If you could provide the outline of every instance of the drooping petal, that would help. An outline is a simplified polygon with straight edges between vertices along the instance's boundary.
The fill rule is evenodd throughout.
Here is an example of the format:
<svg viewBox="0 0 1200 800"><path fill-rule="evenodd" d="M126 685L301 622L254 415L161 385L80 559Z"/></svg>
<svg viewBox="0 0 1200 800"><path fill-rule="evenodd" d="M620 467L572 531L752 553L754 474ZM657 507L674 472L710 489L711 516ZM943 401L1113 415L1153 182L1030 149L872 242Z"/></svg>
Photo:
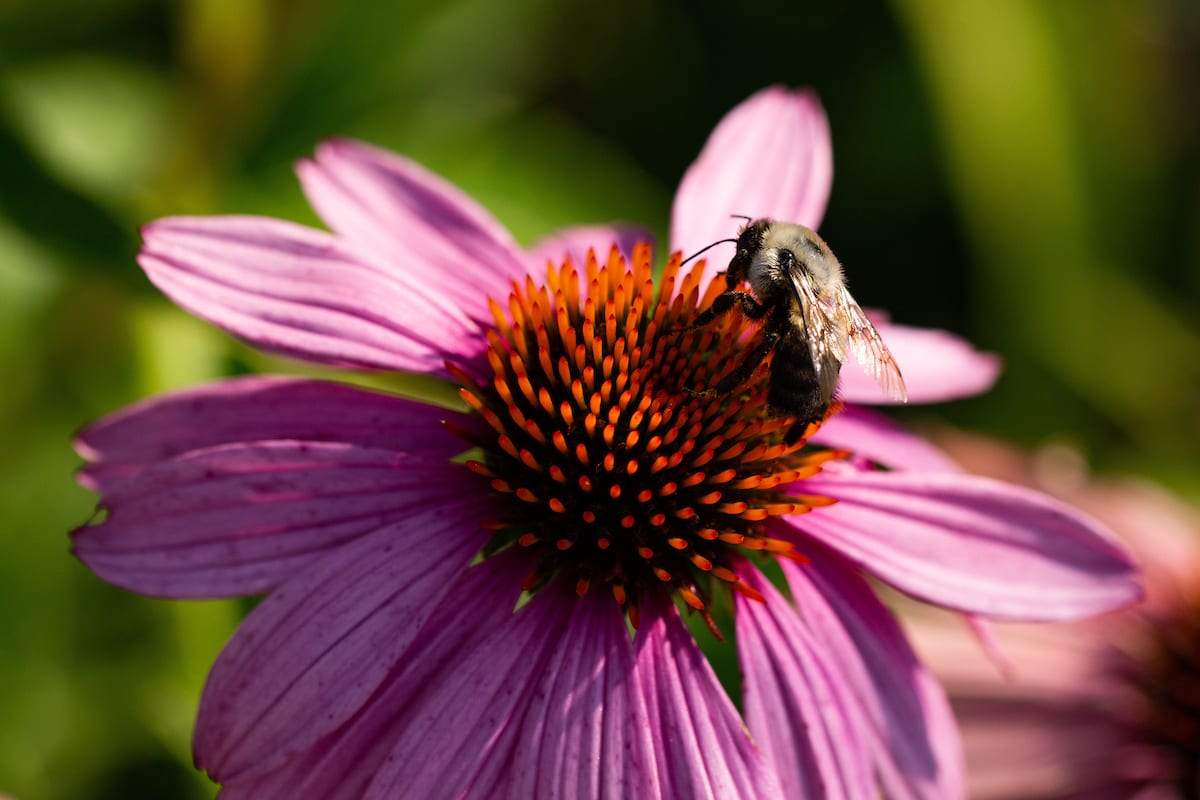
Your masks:
<svg viewBox="0 0 1200 800"><path fill-rule="evenodd" d="M910 432L886 416L861 407L848 406L839 413L828 419L811 438L812 442L834 448L849 450L855 455L889 468L922 472L962 472L961 468L947 455L924 439Z"/></svg>
<svg viewBox="0 0 1200 800"><path fill-rule="evenodd" d="M969 342L947 331L899 325L874 318L877 330L895 358L903 376L910 403L936 403L983 393L993 385L1003 367L998 355L976 350ZM853 358L847 358L841 371L838 396L849 402L877 404L894 404L872 378L866 374Z"/></svg>
<svg viewBox="0 0 1200 800"><path fill-rule="evenodd" d="M404 759L405 754L392 752L397 741L415 734L427 737L407 757L418 766L427 760L447 777L445 796L457 781L462 786L479 753L460 761L451 739L473 733L467 728L413 730L415 710L424 692L440 692L446 682L459 691L460 712L486 713L482 686L465 689L457 677L466 669L486 669L482 662L495 655L489 648L494 638L507 655L506 641L518 619L513 611L520 593L520 583L527 565L501 554L460 572L447 595L453 599L432 607L432 614L379 688L346 723L270 771L258 770L225 782L221 796L233 800L360 800L386 760ZM499 670L495 675L504 680L508 675Z"/></svg>
<svg viewBox="0 0 1200 800"><path fill-rule="evenodd" d="M624 257L629 259L636 244L641 243L654 244L654 236L649 231L634 225L618 224L614 225L589 225L572 227L560 230L534 244L528 251L532 274L541 275L547 262L559 265L568 257L581 273L590 249L594 252L598 260L603 261L615 243Z"/></svg>
<svg viewBox="0 0 1200 800"><path fill-rule="evenodd" d="M558 677L552 668L575 658L561 650L585 644L571 633L569 623L577 606L561 590L544 590L518 612L499 622L456 660L452 671L444 670L419 689L406 711L404 728L373 781L366 797L381 800L398 796L490 798L572 796L544 793L538 784L545 776L530 774L559 768L550 762L540 763L539 743L522 742L542 716L559 714L576 715L571 724L591 727L595 709L587 707L587 690L572 698L568 687L553 690ZM604 671L603 654L589 648L592 655L601 657L600 663L575 665L577 669L593 675ZM533 794L517 794L508 789L516 783L532 784ZM564 742L546 743L546 748L565 757ZM573 765L586 771L599 765Z"/></svg>
<svg viewBox="0 0 1200 800"><path fill-rule="evenodd" d="M864 580L841 557L812 542L804 552L812 561L803 567L784 560L781 564L797 611L816 643L844 682L852 688L852 696L866 722L870 751L887 798L933 800L964 795L961 744L950 707L937 681L920 664L893 617Z"/></svg>
<svg viewBox="0 0 1200 800"><path fill-rule="evenodd" d="M330 139L318 147L314 159L301 161L296 168L307 198L327 225L375 263L407 277L438 307L457 311L473 319L491 319L485 302L489 295L502 300L508 293L510 279L526 274L524 258L508 231L474 200L447 181L406 158L355 140Z"/></svg>
<svg viewBox="0 0 1200 800"><path fill-rule="evenodd" d="M405 519L430 502L460 498L464 482L473 485L473 478L460 465L410 458L392 451L339 443L284 441L230 444L186 453L163 461L109 487L100 500L109 513L102 522L80 528L74 534L74 553L105 580L144 594L169 597L214 597L250 595L267 591L308 562L347 541Z"/></svg>
<svg viewBox="0 0 1200 800"><path fill-rule="evenodd" d="M430 504L401 520L333 550L275 590L249 615L213 667L201 698L194 745L197 764L221 781L263 773L320 740L352 717L383 682L488 536L478 527L487 506L483 494Z"/></svg>
<svg viewBox="0 0 1200 800"><path fill-rule="evenodd" d="M262 349L321 363L362 368L444 374L443 360L471 361L484 347L480 330L463 309L427 287L439 285L427 264L418 263L423 271L379 268L330 234L283 221L256 217L170 217L145 226L139 262L151 280L177 304Z"/></svg>
<svg viewBox="0 0 1200 800"><path fill-rule="evenodd" d="M779 85L760 91L730 111L713 130L700 155L685 174L675 195L671 224L671 247L688 255L715 241L735 236L740 223L733 215L773 218L817 228L824 213L832 181L832 151L828 121L815 93L810 90L793 91ZM735 250L729 243L712 248L707 255L710 275L727 265Z"/></svg>
<svg viewBox="0 0 1200 800"><path fill-rule="evenodd" d="M766 597L766 603L735 596L739 659L744 677L744 702L747 725L779 777L783 797L864 799L875 794L870 749L859 705L843 675L783 596L753 569L744 579Z"/></svg>
<svg viewBox="0 0 1200 800"><path fill-rule="evenodd" d="M385 798L405 792L418 796L464 796L474 798L628 797L632 796L773 797L771 776L748 740L730 703L717 685L698 650L676 616L674 635L665 632L665 620L632 655L617 609L606 599L590 596L576 602L562 592L542 592L495 636L478 643L483 651L424 691L407 713L414 715L372 784L368 797ZM467 691L477 702L461 702ZM431 739L437 756L427 756ZM681 672L701 680L684 681ZM597 626L607 631L596 638Z"/></svg>
<svg viewBox="0 0 1200 800"><path fill-rule="evenodd" d="M380 689L343 727L269 771L249 773L226 783L223 796L261 800L277 798L348 800L361 797L555 798L702 797L762 798L780 796L773 775L749 740L736 713L674 609L652 610L635 646L629 640L619 607L596 592L577 600L571 591L551 586L514 614L521 562L500 555L468 570L450 592L455 600L438 608Z"/></svg>
<svg viewBox="0 0 1200 800"><path fill-rule="evenodd" d="M1098 523L1045 495L984 478L966 475L828 469L801 484L804 493L835 497L837 504L794 519L795 527L825 543L898 588L935 604L996 618L1050 621L1075 619L1128 605L1141 597L1134 565Z"/></svg>
<svg viewBox="0 0 1200 800"><path fill-rule="evenodd" d="M494 747L476 781L477 786L504 785L507 798L619 798L661 796L654 743L646 703L634 678L634 652L621 609L609 597L594 592L579 600L560 588L557 597L548 600L568 605L569 619L561 640L555 643L538 683L526 697L527 707L511 753Z"/></svg>
<svg viewBox="0 0 1200 800"><path fill-rule="evenodd" d="M909 621L910 639L954 699L967 760L970 796L995 800L1030 797L1115 798L1142 797L1126 782L1154 762L1153 755L1127 741L1129 706L1119 698L1128 698L1128 675L1114 674L1115 654L1137 637L1119 623L1136 615L1111 616L1069 625L1005 625L1002 631L1004 648L1012 657L1013 673L1002 678L988 656L952 616L915 609ZM1128 770L1131 760L1143 767Z"/></svg>
<svg viewBox="0 0 1200 800"><path fill-rule="evenodd" d="M734 706L718 682L711 667L672 606L650 604L646 609L635 645L637 654L636 678L647 700L664 797L713 798L763 798L781 796L777 775L747 735Z"/></svg>
<svg viewBox="0 0 1200 800"><path fill-rule="evenodd" d="M88 426L75 440L76 450L92 463L80 472L81 483L105 497L111 484L140 473L151 465L186 452L232 443L277 440L329 442L391 450L433 460L445 460L464 450L463 442L441 428L443 419L464 427L471 425L471 417L436 406L337 383L280 376L244 376L155 397L120 410Z"/></svg>

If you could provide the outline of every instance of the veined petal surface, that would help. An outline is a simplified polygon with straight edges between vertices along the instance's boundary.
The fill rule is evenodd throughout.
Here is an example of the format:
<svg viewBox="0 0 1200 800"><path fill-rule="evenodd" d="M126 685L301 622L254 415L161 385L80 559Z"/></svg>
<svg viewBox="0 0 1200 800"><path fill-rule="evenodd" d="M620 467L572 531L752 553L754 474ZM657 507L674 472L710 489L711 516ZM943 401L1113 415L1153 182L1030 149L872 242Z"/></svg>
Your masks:
<svg viewBox="0 0 1200 800"><path fill-rule="evenodd" d="M525 259L508 232L490 213L457 187L409 159L359 141L337 137L320 144L313 159L301 161L296 168L307 198L326 224L365 257L390 272L410 276L418 297L426 299L437 312L456 318L489 320L486 297L506 297L510 280L526 275Z"/></svg>
<svg viewBox="0 0 1200 800"><path fill-rule="evenodd" d="M286 440L339 443L388 450L441 462L464 450L463 441L444 430L441 423L447 421L468 428L476 424L475 418L433 405L337 383L292 377L256 375L234 378L154 397L124 408L87 426L75 440L76 450L90 462L78 473L81 483L105 497L112 485L153 465L189 451L242 442Z"/></svg>
<svg viewBox="0 0 1200 800"><path fill-rule="evenodd" d="M960 472L964 471L949 456L923 438L909 431L887 416L859 406L847 406L839 413L829 418L811 438L811 442L832 448L850 450L855 456L889 468L925 472Z"/></svg>
<svg viewBox="0 0 1200 800"><path fill-rule="evenodd" d="M264 350L316 362L348 367L444 374L443 360L471 361L483 351L483 337L477 324L451 298L439 293L437 274L421 275L410 269L387 268L367 259L334 235L281 220L244 216L170 217L145 226L139 262L153 283L180 306ZM476 288L477 303L485 296Z"/></svg>
<svg viewBox="0 0 1200 800"><path fill-rule="evenodd" d="M442 693L447 682L454 690L466 692L457 697L457 713L486 715L489 709L483 699L486 686L465 686L457 677L473 669L486 670L486 660L494 655L486 643L514 635L515 613L524 564L502 554L460 572L451 582L451 600L431 606L432 612L415 637L405 636L409 644L377 690L348 721L271 770L257 769L225 782L221 796L230 800L361 800L385 762L393 774L402 773L407 763L412 770L440 770L445 779L430 797L462 797L474 773L471 769L479 757L459 761L456 738L471 735L475 729L458 727L411 731L409 715L422 704L424 695ZM395 750L398 742L424 735L424 739L408 752ZM504 665L497 663L497 678L505 679ZM490 727L484 734L485 739L495 731Z"/></svg>
<svg viewBox="0 0 1200 800"><path fill-rule="evenodd" d="M77 529L73 535L73 552L101 577L123 587L153 596L203 598L250 595L270 590L316 556L324 556L343 543L407 518L434 501L486 495L481 489L464 493L462 487L477 480L459 465L411 458L393 451L339 443L292 441L270 441L221 445L172 457L110 486L100 501L108 513L103 521Z"/></svg>
<svg viewBox="0 0 1200 800"><path fill-rule="evenodd" d="M828 469L801 484L804 492L836 498L836 504L793 520L796 528L826 544L897 588L937 605L995 618L1034 621L1066 621L1125 606L1141 596L1135 569L1128 557L1096 521L1040 493L980 477L959 474L892 472Z"/></svg>
<svg viewBox="0 0 1200 800"><path fill-rule="evenodd" d="M743 692L747 725L779 776L782 796L847 800L874 795L874 777L871 767L871 753L859 704L852 694L852 686L838 670L837 666L779 591L753 569L745 579L767 599L765 603L738 595L735 599L739 656L744 678Z"/></svg>
<svg viewBox="0 0 1200 800"><path fill-rule="evenodd" d="M671 248L688 255L718 240L735 237L742 222L733 216L767 217L817 228L824 213L832 182L833 159L828 121L816 94L810 90L795 91L775 85L756 93L726 114L709 137L698 158L687 170L675 194L671 222ZM707 251L710 276L726 266L735 252L732 244L722 244Z"/></svg>
<svg viewBox="0 0 1200 800"><path fill-rule="evenodd" d="M717 680L710 665L671 604L658 603L647 608L635 643L637 656L636 677L647 700L663 797L755 799L780 796L780 787L774 771L746 733L735 707Z"/></svg>
<svg viewBox="0 0 1200 800"><path fill-rule="evenodd" d="M349 720L380 686L488 536L479 526L488 508L486 496L476 491L471 498L432 503L400 520L331 551L276 589L248 616L213 667L202 695L194 745L197 764L221 781L262 773L311 745Z"/></svg>
<svg viewBox="0 0 1200 800"><path fill-rule="evenodd" d="M935 679L918 661L896 621L863 578L843 558L819 545L811 544L805 550L812 562L802 566L786 560L781 563L797 614L838 675L848 686L866 724L864 730L879 782L888 798L931 800L964 796L964 781L961 744L950 706Z"/></svg>

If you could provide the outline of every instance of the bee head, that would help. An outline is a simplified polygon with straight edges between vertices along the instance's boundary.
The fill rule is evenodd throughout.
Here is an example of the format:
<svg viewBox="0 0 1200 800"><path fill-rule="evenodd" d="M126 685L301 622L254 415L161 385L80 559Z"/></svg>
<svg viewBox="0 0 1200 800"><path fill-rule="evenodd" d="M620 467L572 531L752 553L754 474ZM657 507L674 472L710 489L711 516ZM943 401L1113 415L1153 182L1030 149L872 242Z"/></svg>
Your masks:
<svg viewBox="0 0 1200 800"><path fill-rule="evenodd" d="M760 219L749 223L740 230L736 243L736 254L730 262L726 275L727 286L731 288L738 283L747 280L749 268L755 254L761 250L768 228L773 222L768 219Z"/></svg>

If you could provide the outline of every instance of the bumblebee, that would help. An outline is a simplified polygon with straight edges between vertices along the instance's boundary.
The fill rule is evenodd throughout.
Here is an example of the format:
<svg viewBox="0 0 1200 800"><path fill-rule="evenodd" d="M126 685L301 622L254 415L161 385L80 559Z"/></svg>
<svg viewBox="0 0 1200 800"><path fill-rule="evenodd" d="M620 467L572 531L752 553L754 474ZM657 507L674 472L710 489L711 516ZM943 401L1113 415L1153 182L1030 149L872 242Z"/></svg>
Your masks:
<svg viewBox="0 0 1200 800"><path fill-rule="evenodd" d="M698 328L737 307L751 320L764 319L761 341L735 370L723 378L714 389L717 394L727 394L748 379L767 356L773 352L768 385L768 406L772 413L796 419L785 435L785 443L795 444L810 424L824 420L833 401L840 371L848 350L892 400L907 401L907 395L900 369L872 323L847 290L840 264L824 241L808 227L764 218L748 222L739 232L736 242L737 250L725 274L727 288L693 324ZM754 294L734 290L745 281Z"/></svg>

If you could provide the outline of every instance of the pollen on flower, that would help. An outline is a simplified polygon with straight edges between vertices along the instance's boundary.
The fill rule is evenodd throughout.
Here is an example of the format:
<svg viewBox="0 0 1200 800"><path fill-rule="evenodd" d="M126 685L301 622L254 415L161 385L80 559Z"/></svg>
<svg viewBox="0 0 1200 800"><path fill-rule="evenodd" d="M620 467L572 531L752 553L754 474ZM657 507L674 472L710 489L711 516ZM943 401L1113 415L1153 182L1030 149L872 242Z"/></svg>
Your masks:
<svg viewBox="0 0 1200 800"><path fill-rule="evenodd" d="M740 365L759 339L753 323L733 313L700 328L692 322L725 288L720 279L701 286L702 262L683 275L679 255L670 258L656 292L647 245L637 247L628 265L614 246L604 264L589 254L582 276L572 262L547 267L546 282L514 282L509 297L489 300L494 326L487 334L490 377L479 381L451 364L465 403L484 419L489 433L456 431L483 451L484 457L465 462L468 470L487 479L496 494L510 499L507 516L489 551L515 544L534 561L521 587L532 591L559 575L572 582L578 595L603 586L637 623L639 606L648 593L668 591L702 614L720 586L761 601L762 595L739 579L739 566L755 553L805 560L788 542L765 535L763 521L829 504L830 498L787 495L787 487L847 453L784 443L791 420L766 414L766 365L734 391L722 396L710 389Z"/></svg>

